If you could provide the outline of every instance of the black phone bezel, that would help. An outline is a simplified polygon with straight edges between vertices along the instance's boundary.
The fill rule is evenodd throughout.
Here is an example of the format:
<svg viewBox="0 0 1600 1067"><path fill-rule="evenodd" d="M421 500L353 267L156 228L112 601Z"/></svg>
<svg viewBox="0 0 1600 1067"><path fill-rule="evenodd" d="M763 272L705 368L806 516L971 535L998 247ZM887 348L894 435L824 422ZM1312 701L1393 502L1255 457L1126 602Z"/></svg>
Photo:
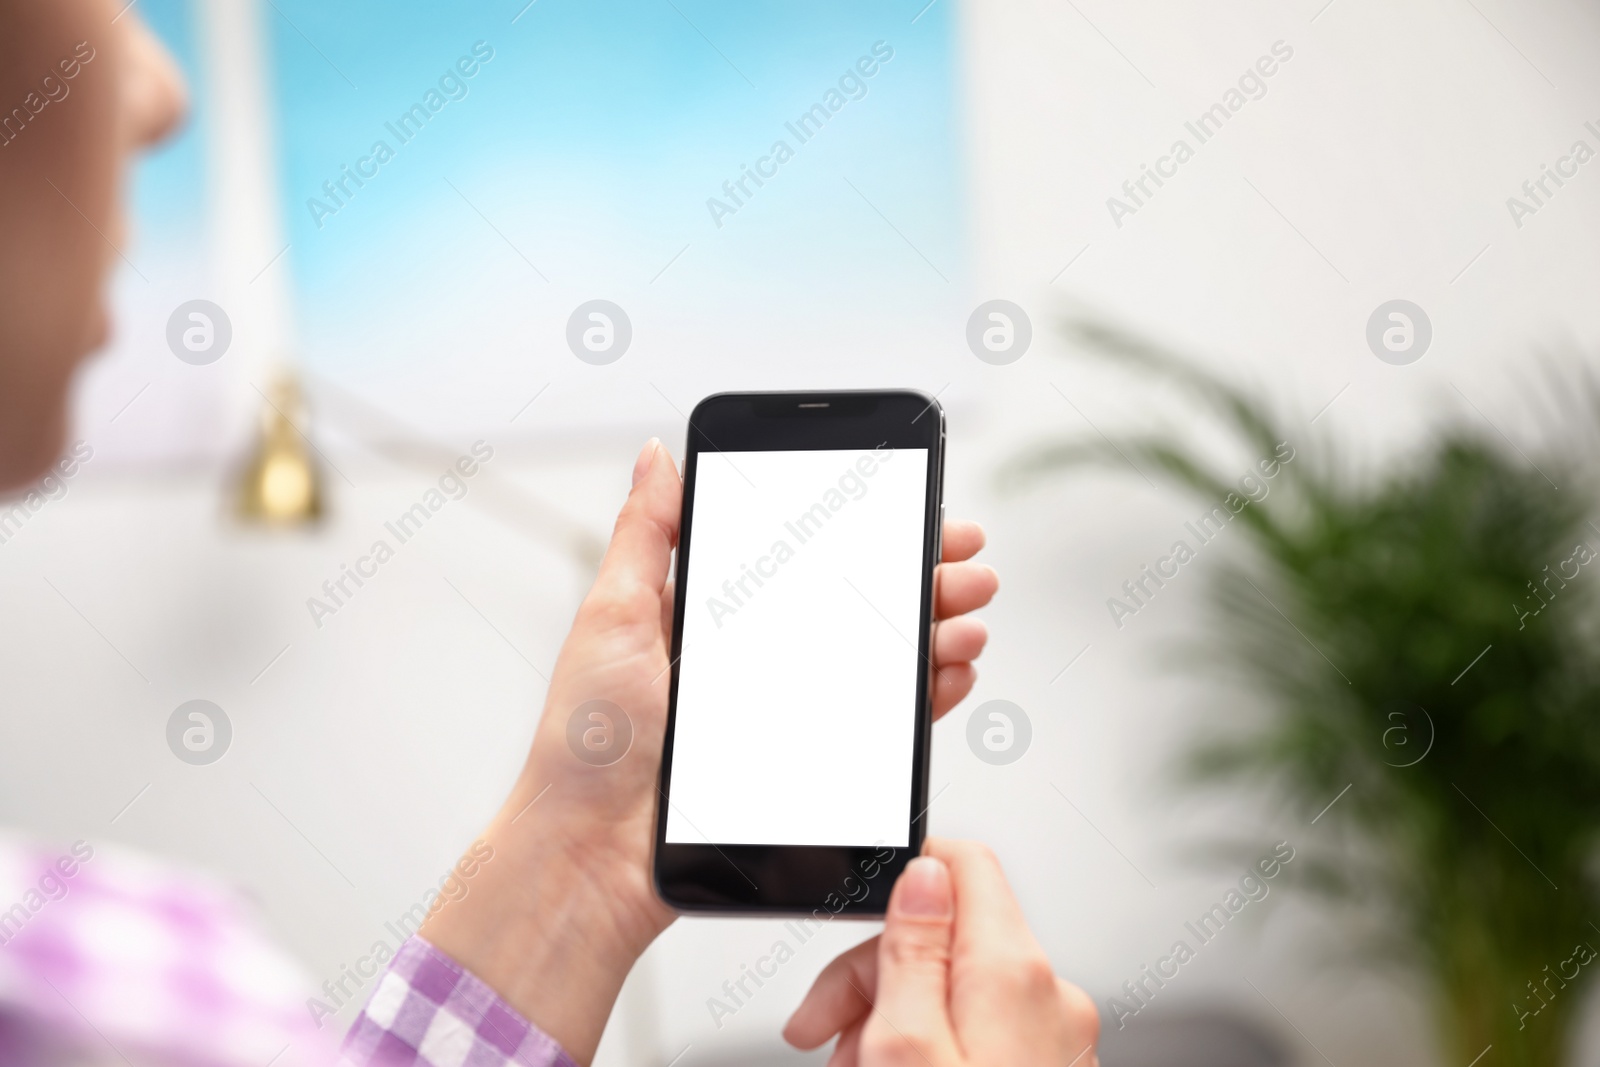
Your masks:
<svg viewBox="0 0 1600 1067"><path fill-rule="evenodd" d="M721 393L703 399L690 414L684 465L683 507L676 564L676 588L683 591L692 557L693 499L698 458L702 452L896 448L928 448L920 619L917 637L920 669L917 679L911 796L907 798L908 843L901 847L686 844L665 842L685 606L683 595L674 599L669 705L660 766L652 876L657 896L678 911L688 913L874 917L884 914L892 884L906 864L920 853L925 835L932 690L931 642L934 607L934 574L942 549L945 419L937 398L914 390L864 390L860 391Z"/></svg>

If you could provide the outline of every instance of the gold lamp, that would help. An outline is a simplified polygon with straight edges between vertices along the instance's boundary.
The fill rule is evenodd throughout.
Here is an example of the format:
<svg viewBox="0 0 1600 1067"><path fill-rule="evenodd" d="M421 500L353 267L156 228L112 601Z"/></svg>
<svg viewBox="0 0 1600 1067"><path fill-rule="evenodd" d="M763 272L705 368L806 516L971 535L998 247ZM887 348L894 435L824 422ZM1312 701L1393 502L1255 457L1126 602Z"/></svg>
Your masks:
<svg viewBox="0 0 1600 1067"><path fill-rule="evenodd" d="M306 408L300 384L289 371L281 371L274 379L265 398L260 433L255 449L245 467L236 497L236 514L245 521L276 526L296 526L314 523L323 516L323 478L304 433L298 427L306 422Z"/></svg>

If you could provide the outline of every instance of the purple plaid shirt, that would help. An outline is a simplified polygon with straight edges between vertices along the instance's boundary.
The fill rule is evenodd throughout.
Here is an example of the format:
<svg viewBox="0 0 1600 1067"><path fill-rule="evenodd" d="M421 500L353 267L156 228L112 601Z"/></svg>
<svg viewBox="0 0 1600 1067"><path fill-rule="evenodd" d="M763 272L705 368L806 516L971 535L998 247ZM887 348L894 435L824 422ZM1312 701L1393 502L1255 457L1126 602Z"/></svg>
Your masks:
<svg viewBox="0 0 1600 1067"><path fill-rule="evenodd" d="M50 851L0 835L0 1066L57 1067L95 1063L159 1062L194 1067L483 1067L576 1067L556 1042L514 1011L483 983L420 937L404 943L377 982L339 1052L307 1006L313 983L289 957L260 933L250 908L230 889L125 852L85 843Z"/></svg>
<svg viewBox="0 0 1600 1067"><path fill-rule="evenodd" d="M499 1067L516 1064L525 1067L577 1067L556 1042L504 1003L490 988L420 937L413 937L402 946L346 1037L339 1067Z"/></svg>

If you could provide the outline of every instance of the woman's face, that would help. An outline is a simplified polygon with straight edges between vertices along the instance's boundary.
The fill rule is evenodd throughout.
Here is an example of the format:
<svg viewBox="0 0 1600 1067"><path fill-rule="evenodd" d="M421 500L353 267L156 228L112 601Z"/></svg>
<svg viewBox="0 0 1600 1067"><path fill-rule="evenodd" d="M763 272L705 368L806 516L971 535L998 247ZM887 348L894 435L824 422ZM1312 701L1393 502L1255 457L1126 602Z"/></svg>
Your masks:
<svg viewBox="0 0 1600 1067"><path fill-rule="evenodd" d="M183 84L174 64L125 0L0 0L0 492L25 484L44 472L65 443L69 389L77 366L106 340L105 280L129 240L120 198L125 163L133 153L166 137L186 111Z"/></svg>

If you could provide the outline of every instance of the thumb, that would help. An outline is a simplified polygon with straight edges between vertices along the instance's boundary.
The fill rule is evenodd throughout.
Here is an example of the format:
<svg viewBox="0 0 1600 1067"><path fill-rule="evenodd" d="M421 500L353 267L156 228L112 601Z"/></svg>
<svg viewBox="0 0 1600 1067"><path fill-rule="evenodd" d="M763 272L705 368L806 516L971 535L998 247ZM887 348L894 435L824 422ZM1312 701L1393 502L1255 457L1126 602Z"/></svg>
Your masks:
<svg viewBox="0 0 1600 1067"><path fill-rule="evenodd" d="M683 489L670 453L658 439L652 438L643 448L634 467L632 491L618 516L610 542L599 569L595 589L624 593L642 586L659 595L665 585L670 568L672 551L677 541Z"/></svg>
<svg viewBox="0 0 1600 1067"><path fill-rule="evenodd" d="M955 1042L948 1009L951 953L955 910L950 870L942 860L925 856L913 860L897 880L893 890L879 947L878 984L875 1000L876 1011L868 1024L870 1028L885 1022L892 1030L884 1035L892 1043L896 1034L931 1062L940 1062L935 1052L951 1048Z"/></svg>

